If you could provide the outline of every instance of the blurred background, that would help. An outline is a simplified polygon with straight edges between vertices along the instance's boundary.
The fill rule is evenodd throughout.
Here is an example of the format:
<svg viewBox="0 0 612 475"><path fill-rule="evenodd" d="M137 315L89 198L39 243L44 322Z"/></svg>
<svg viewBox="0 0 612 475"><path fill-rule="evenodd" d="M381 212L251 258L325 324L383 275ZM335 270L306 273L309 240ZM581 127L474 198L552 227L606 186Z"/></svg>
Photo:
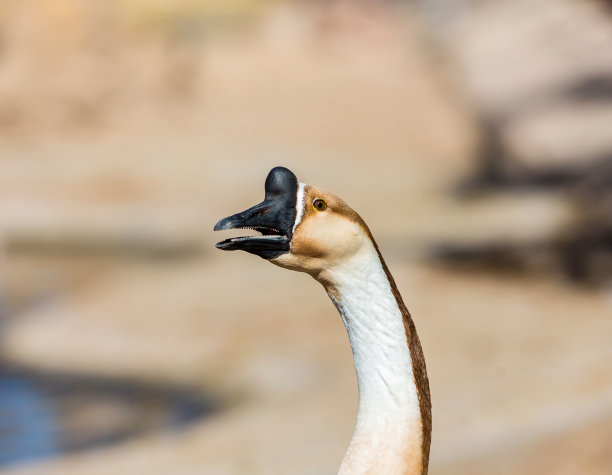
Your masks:
<svg viewBox="0 0 612 475"><path fill-rule="evenodd" d="M336 193L360 212L372 231L414 317L426 355L433 398L434 426L430 474L612 474L612 6L604 0L541 0L286 1L276 0L0 0L0 474L332 474L337 470L352 432L358 396L351 352L342 322L320 285L306 275L284 271L246 253L220 253L213 244L232 233L212 233L215 221L261 201L266 173L276 164L291 168L301 180Z"/></svg>

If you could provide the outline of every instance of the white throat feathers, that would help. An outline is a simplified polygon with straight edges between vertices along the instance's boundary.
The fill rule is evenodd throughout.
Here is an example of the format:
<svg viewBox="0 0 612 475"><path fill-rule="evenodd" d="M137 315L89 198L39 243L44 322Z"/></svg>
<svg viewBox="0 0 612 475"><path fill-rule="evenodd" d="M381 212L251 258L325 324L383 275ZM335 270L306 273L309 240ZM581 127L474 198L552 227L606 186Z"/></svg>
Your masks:
<svg viewBox="0 0 612 475"><path fill-rule="evenodd" d="M329 271L326 277L330 297L341 315L348 333L353 353L358 382L359 398L357 418L353 436L340 470L341 474L373 473L410 474L422 473L423 457L422 451L423 435L418 392L412 367L413 363L407 342L402 313L398 306L374 245L367 243L351 260Z"/></svg>

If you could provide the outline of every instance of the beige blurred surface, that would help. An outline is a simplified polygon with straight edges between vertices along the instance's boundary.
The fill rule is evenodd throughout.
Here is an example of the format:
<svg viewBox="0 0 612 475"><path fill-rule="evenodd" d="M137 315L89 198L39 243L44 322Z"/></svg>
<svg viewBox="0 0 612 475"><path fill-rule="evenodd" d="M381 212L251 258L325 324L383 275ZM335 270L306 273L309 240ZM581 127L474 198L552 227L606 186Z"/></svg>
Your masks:
<svg viewBox="0 0 612 475"><path fill-rule="evenodd" d="M433 400L434 427L430 474L609 474L612 463L612 292L608 286L592 289L571 286L560 276L494 274L452 271L423 260L423 245L436 237L472 242L507 235L519 241L548 236L568 220L568 207L562 195L501 194L483 201L457 202L448 189L470 170L477 131L464 99L427 52L430 45L416 16L396 7L340 2L328 8L306 4L230 2L229 10L143 7L137 2L113 2L108 9L92 2L67 2L4 5L6 43L16 42L24 51L13 48L0 75L3 131L0 141L0 227L5 247L0 269L11 317L2 329L0 353L5 362L44 370L94 374L193 386L224 401L220 409L184 429L144 435L115 445L1 468L2 474L195 473L230 474L335 473L352 433L357 395L350 348L342 323L321 287L309 277L277 268L252 255L216 251L213 244L229 234L211 232L215 221L260 201L267 171L276 164L289 167L303 180L334 192L359 211L371 228L416 322L427 360ZM164 26L170 17L181 27L185 18L213 18L202 33L179 32ZM49 23L32 12L44 4L56 18ZM108 23L97 24L102 9Z"/></svg>

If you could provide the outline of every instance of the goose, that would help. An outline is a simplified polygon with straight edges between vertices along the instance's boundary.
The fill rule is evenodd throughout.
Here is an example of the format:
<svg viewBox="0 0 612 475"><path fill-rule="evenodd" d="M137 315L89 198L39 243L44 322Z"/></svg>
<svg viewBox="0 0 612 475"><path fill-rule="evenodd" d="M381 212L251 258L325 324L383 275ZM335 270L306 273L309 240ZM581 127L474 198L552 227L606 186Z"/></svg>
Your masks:
<svg viewBox="0 0 612 475"><path fill-rule="evenodd" d="M244 211L220 220L214 227L214 231L247 228L258 231L261 235L229 238L216 244L217 248L228 251L241 250L259 256L280 267L309 274L321 283L341 316L350 340L358 382L358 408L353 434L338 473L342 475L371 474L427 475L431 437L431 407L429 385L423 352L413 321L368 227L360 216L337 196L298 181L297 176L285 167L274 167L266 177L264 201Z"/></svg>

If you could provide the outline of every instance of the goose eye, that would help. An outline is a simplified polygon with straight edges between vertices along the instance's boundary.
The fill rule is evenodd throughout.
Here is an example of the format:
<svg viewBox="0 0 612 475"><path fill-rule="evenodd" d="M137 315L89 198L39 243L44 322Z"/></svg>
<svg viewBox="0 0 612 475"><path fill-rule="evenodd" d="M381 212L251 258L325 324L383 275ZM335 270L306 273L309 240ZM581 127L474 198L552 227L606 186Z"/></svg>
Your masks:
<svg viewBox="0 0 612 475"><path fill-rule="evenodd" d="M313 207L318 211L324 211L327 207L327 206L326 202L322 199L315 199L313 202Z"/></svg>

